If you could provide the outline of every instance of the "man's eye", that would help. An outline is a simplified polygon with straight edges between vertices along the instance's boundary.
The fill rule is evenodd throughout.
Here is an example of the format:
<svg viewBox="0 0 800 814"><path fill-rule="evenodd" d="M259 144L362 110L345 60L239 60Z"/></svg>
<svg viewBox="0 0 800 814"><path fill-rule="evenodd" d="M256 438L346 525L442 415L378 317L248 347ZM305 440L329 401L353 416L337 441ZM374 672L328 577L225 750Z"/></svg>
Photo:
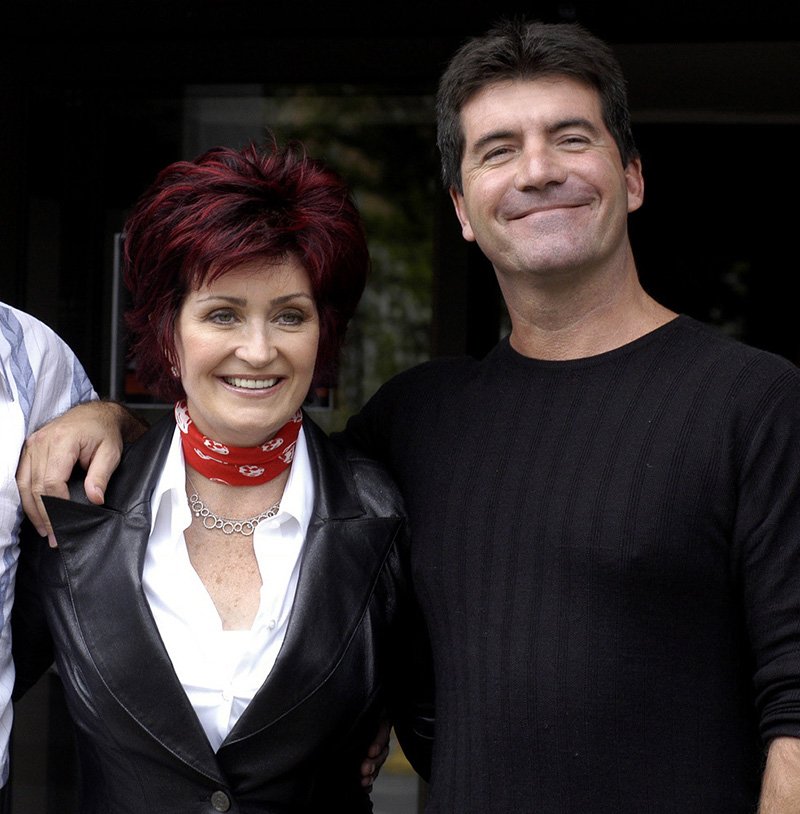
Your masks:
<svg viewBox="0 0 800 814"><path fill-rule="evenodd" d="M588 142L588 138L581 136L568 136L561 140L561 144L570 147L578 147L585 146Z"/></svg>
<svg viewBox="0 0 800 814"><path fill-rule="evenodd" d="M507 147L498 147L491 150L484 155L484 160L490 161L494 159L503 157L511 152L511 148Z"/></svg>

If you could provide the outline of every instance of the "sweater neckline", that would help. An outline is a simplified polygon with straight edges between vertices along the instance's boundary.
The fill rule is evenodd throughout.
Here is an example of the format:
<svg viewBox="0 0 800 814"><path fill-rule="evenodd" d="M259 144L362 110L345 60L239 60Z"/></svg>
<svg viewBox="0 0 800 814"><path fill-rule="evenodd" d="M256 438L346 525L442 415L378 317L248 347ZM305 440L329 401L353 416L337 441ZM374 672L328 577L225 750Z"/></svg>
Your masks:
<svg viewBox="0 0 800 814"><path fill-rule="evenodd" d="M510 343L510 335L505 336L485 360L489 363L496 354L502 359L529 369L534 368L545 370L572 370L598 366L613 362L622 357L629 355L657 342L663 341L677 331L691 324L693 320L685 314L678 314L675 318L630 342L605 352L591 356L562 360L548 360L525 356L513 348Z"/></svg>

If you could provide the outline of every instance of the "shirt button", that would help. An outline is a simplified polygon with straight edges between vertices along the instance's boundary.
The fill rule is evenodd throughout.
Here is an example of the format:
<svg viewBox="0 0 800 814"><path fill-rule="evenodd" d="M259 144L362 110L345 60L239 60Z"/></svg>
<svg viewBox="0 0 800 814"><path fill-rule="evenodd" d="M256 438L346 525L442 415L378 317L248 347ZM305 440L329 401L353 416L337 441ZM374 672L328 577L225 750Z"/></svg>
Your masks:
<svg viewBox="0 0 800 814"><path fill-rule="evenodd" d="M226 793L220 790L214 791L211 796L211 804L215 811L222 812L226 812L230 809L231 805L230 799Z"/></svg>
<svg viewBox="0 0 800 814"><path fill-rule="evenodd" d="M272 631L276 626L277 623L275 619L271 619L267 624L267 628Z"/></svg>

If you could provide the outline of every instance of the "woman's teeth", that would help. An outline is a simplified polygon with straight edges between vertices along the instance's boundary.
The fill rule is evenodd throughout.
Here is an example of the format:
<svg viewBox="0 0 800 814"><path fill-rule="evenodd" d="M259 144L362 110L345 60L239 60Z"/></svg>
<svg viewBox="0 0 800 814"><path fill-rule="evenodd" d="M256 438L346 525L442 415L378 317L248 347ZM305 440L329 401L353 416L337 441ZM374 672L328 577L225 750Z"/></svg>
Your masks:
<svg viewBox="0 0 800 814"><path fill-rule="evenodd" d="M225 382L233 386L246 389L266 389L275 385L277 381L277 378L263 379L259 380L253 379L228 377L224 377Z"/></svg>

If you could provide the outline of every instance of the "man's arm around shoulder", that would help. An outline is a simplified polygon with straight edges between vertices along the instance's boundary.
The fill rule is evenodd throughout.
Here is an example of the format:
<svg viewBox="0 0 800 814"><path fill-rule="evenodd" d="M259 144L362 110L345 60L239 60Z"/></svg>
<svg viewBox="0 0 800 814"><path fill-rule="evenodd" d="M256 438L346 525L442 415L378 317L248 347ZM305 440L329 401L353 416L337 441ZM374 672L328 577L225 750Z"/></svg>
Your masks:
<svg viewBox="0 0 800 814"><path fill-rule="evenodd" d="M67 483L76 464L80 463L87 473L84 483L87 496L93 503L102 504L109 479L120 461L123 443L135 440L147 429L147 425L119 403L105 401L90 401L75 407L37 430L26 440L17 472L17 483L24 510L39 534L50 538L51 545L55 543L49 521L41 499L42 494L68 498Z"/></svg>

